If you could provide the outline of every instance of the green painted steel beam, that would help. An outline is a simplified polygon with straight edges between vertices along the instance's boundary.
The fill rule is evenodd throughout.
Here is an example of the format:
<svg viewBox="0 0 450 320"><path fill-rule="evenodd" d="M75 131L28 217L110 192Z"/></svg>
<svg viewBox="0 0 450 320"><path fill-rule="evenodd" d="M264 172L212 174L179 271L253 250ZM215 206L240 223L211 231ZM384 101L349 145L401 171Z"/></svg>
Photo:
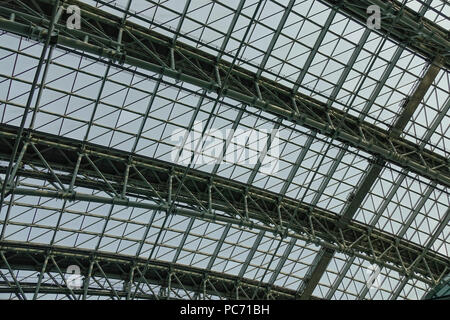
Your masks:
<svg viewBox="0 0 450 320"><path fill-rule="evenodd" d="M92 251L79 248L70 248L9 241L0 241L0 251L4 254L6 259L13 270L34 271L40 271L47 256L51 255L58 264L58 269L64 272L69 265L77 265L81 270L81 275L86 276L92 261L96 261L101 266L103 273L97 268L93 271L91 277L102 278L106 275L110 279L125 281L129 279L132 268L144 269L147 259L121 254L107 253L99 251L94 257ZM236 286L251 296L256 292L258 298L263 299L267 293L267 288L259 285L258 281L243 278L238 282L237 276L213 271L206 272L204 269L156 260L151 260L144 278L146 282L153 285L167 286L165 281L170 273L174 274L180 282L172 281L173 289L183 289L193 293L198 292L225 298L233 299ZM296 291L276 286L271 286L270 291L272 297L276 299L294 299ZM51 293L68 294L68 288L64 284L59 288L46 288L43 283L39 292L44 293ZM106 286L103 290L88 288L88 294L108 295L104 290L109 290L109 295L113 296L112 289ZM146 299L155 299L154 295L149 292L148 294L140 292L135 297ZM21 285L22 289L30 294L34 292L35 286ZM46 269L46 273L57 272L57 267L49 263ZM2 287L0 291L13 293L15 289ZM141 280L136 270L133 282L136 283ZM81 289L73 293L81 295L83 290ZM0 268L5 268L4 263L0 261ZM203 287L203 283L207 278L206 288ZM126 295L119 290L121 296Z"/></svg>
<svg viewBox="0 0 450 320"><path fill-rule="evenodd" d="M300 300L308 300L313 296L313 292L320 280L322 276L325 272L328 265L332 259L334 255L335 251L327 248L320 251L316 257L316 261L312 263L314 267L309 269L312 272L309 274L307 274L307 281L305 281L305 284L301 291Z"/></svg>
<svg viewBox="0 0 450 320"><path fill-rule="evenodd" d="M423 248L409 241L352 220L344 229L337 226L340 216L330 211L311 206L296 199L284 197L279 204L278 194L239 182L192 169L186 176L178 200L191 207L176 206L175 210L176 214L212 221L217 221L274 233L283 237L288 236L318 244L328 248L373 261L402 273L409 273L402 266L417 265L415 276L426 282L430 282L431 276L438 278L448 264L448 259L439 253L430 251L417 262L416 258L421 255ZM78 170L79 178L75 179L75 186L111 192L111 187L119 193L125 179L125 168L131 163L137 171L131 170L127 178L127 192L125 198L110 196L99 196L61 190L39 190L26 184L7 188L10 193L61 199L87 201L137 207L152 210L166 210L169 205L167 200L171 191L169 187L170 176L173 177L172 189L180 186L178 178L183 175L184 167L151 158L133 155L123 151L108 148L58 136L26 130L28 143L33 143L40 156L36 154L34 148L27 148L21 161L36 168L46 168L41 158L45 158L46 162L56 174L52 174L44 170L21 168L17 174L22 177L28 177L40 180L55 181L56 177L64 184L69 184L72 180L72 173L80 153L89 156L90 161L82 160ZM0 160L7 159L11 151L11 146L17 134L17 127L1 125L0 134ZM212 182L211 204L207 189ZM246 206L250 220L246 219ZM245 200L246 189L249 199ZM4 168L0 166L0 172L4 172ZM93 162L96 166L96 171L92 166Z"/></svg>
<svg viewBox="0 0 450 320"><path fill-rule="evenodd" d="M403 6L401 2L397 0L319 0L322 2L333 6L337 5L342 13L366 25L369 15L367 12L367 8L374 5L379 6L381 13L381 29L376 30L382 34L386 34L391 39L399 43L404 43L412 51L417 53L430 60L433 60L435 56L440 54L445 56L442 63L445 68L450 69L450 40L449 31L428 19L406 6Z"/></svg>
<svg viewBox="0 0 450 320"><path fill-rule="evenodd" d="M228 73L231 64L223 60L217 61L216 57L193 47L179 42L173 44L171 38L129 22L125 24L121 45L114 41L119 33L117 17L100 10L75 1L68 1L77 4L82 8L83 19L91 24L84 23L84 30L70 30L58 23L54 39L59 46L77 50L82 54L90 54L112 60L113 62L138 67L151 72L155 72L199 87L212 92L221 92L224 96L255 107L308 128L365 151L386 161L394 163L422 176L446 186L450 186L450 177L449 160L438 154L426 149L418 150L415 144L406 139L389 136L389 132L367 122L361 121L356 117L327 105L311 97L297 93L292 93L292 89L262 76L256 81L255 74L241 67L233 66L227 87L221 90L220 79ZM41 4L41 9L45 16L39 17L23 12L11 3L9 8L0 6L0 29L29 37L38 41L43 41L47 34L48 16L51 6L46 5L46 1L38 0L36 4ZM95 29L89 29L89 25L102 25L102 35ZM13 10L16 16L14 22L8 19ZM170 58L171 47L174 51L174 64ZM117 50L118 45L124 49Z"/></svg>
<svg viewBox="0 0 450 320"><path fill-rule="evenodd" d="M441 56L437 56L430 65L405 105L403 111L393 124L390 130L390 136L398 138L403 131L438 74L441 64L443 60ZM356 191L350 196L347 204L338 222L339 227L345 228L351 221L362 204L367 195L380 175L385 165L385 161L380 158L373 159L369 169L360 183ZM334 255L335 251L323 248L318 256L320 257L318 262L313 267L311 278L308 282L301 296L302 299L308 299L311 295L325 272L328 265ZM435 233L440 235L440 232Z"/></svg>

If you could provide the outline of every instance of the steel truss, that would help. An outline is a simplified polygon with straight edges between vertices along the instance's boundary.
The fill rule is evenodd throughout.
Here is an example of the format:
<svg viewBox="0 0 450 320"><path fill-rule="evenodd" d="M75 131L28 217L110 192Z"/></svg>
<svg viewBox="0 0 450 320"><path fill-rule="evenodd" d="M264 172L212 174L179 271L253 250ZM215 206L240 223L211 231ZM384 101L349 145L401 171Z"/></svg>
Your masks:
<svg viewBox="0 0 450 320"><path fill-rule="evenodd" d="M444 54L448 55L450 49L449 32L443 28L425 18L423 14L419 14L404 6L398 1L370 0L362 0L357 2L349 0L339 1L341 0L324 0L322 1L334 5L339 6L340 10L349 16L359 20L364 24L367 22L367 14L366 9L373 4L380 7L383 21L380 32L385 33L397 41L406 45L412 50L432 59L439 54ZM450 68L450 60L447 58L444 63L445 68Z"/></svg>
<svg viewBox="0 0 450 320"><path fill-rule="evenodd" d="M0 268L35 272L39 281L32 282L33 278L8 282L5 278L9 273L4 274L4 278L0 280L0 292L14 293L23 299L49 294L62 295L72 300L87 299L91 296L102 296L117 299L131 299L131 298L156 300L163 299L249 299L253 297L260 299L294 299L296 291L274 286L262 286L256 281L225 274L183 265L154 261L117 254L97 253L94 258L90 250L64 248L60 247L9 242L0 242L0 254L3 258L0 263ZM82 278L82 287L74 288L66 285L67 277L62 271L67 269L71 265L80 266ZM138 293L133 294L138 282L140 286ZM42 282L43 278L51 278L51 282Z"/></svg>
<svg viewBox="0 0 450 320"><path fill-rule="evenodd" d="M115 63L133 66L164 75L205 89L211 92L219 92L225 96L276 115L368 152L382 159L396 164L431 180L450 187L450 167L449 160L442 156L426 149L421 149L406 139L394 137L387 131L361 120L356 117L307 96L292 92L290 88L263 77L258 77L253 73L234 65L230 70L230 63L187 45L177 42L168 37L146 29L138 25L127 22L121 27L120 19L103 11L86 5L77 1L68 1L63 5L76 4L81 8L85 26L83 30L71 30L60 24L56 25L52 41L63 47L67 47L109 59ZM46 40L53 1L49 0L35 1L44 16L24 13L22 8L12 3L0 8L0 27L4 30L19 34L40 41ZM222 82L226 76L228 82L222 89ZM8 19L13 13L14 21ZM121 42L117 42L120 33Z"/></svg>
<svg viewBox="0 0 450 320"><path fill-rule="evenodd" d="M168 37L74 0L64 1L58 11L73 3L82 8L83 30L69 30L57 18L54 22L53 0L36 0L28 7L7 0L0 8L0 28L51 45L69 49L109 60L109 66L117 66L125 69L132 66L182 81L260 109L367 152L374 156L369 171L350 198L342 216L315 206L318 197L311 204L285 197L287 182L279 194L250 186L257 169L247 184L225 179L217 175L217 165L212 175L153 159L70 139L5 125L0 127L0 159L7 161L18 152L19 157L10 176L6 167L0 167L0 173L7 173L8 181L0 182L7 194L27 195L75 201L79 200L155 210L191 217L190 229L195 218L226 223L252 229L262 230L247 260L247 267L264 232L272 232L281 238L300 239L323 246L306 275L304 284L296 291L273 286L276 276L267 285L239 277L212 272L209 265L206 271L175 264L167 265L151 260L141 261L118 255L108 256L95 250L95 257L82 250L19 244L8 241L0 241L1 268L41 271L38 283L19 282L10 271L12 282L2 275L0 292L14 292L18 298L26 298L25 293L65 294L70 299L85 298L90 295L124 298L163 299L172 290L172 297L180 297L179 290L184 291L183 297L200 298L209 296L227 298L310 298L335 252L341 252L351 256L350 265L356 256L398 272L404 277L393 296L397 297L407 281L412 278L434 286L449 270L448 258L430 250L437 236L449 222L449 211L431 240L422 247L406 240L402 237L436 184L450 187L450 161L443 156L424 148L433 130L418 146L400 135L441 68L450 67L448 32L398 3L378 0L362 1L356 5L350 1L322 0L334 7L299 79L291 88L261 76L268 54L255 73L220 58L228 55L222 51L217 57ZM430 67L389 131L385 130L331 106L345 77L327 103L296 93L337 10L365 23L367 7L372 4L380 6L386 19L381 33L430 60ZM377 218L368 225L351 220L380 173L387 161L403 168L402 177L412 171L432 181L427 193L399 235L394 235L375 228ZM45 270L59 271L70 265L69 261L77 261L87 278L103 277L109 286L91 287L87 285L81 290L71 290L57 282L40 285ZM51 182L53 187L47 188L12 182L18 176ZM108 278L140 283L122 290L112 286ZM107 195L97 196L75 192L73 187L85 187ZM162 284L161 293L155 293L149 284ZM215 257L228 231L225 231L213 257ZM293 246L292 242L283 255L285 261ZM403 49L399 48L392 64L392 69ZM271 52L280 30L280 26L270 45ZM389 70L380 82L379 91L389 75ZM335 291L343 277L339 277L331 291ZM7 216L3 223L2 233L9 222ZM123 9L124 17L134 14ZM287 18L286 13L280 23L281 28ZM342 149L338 159L342 159L346 149ZM392 196L403 180L399 179ZM361 293L360 298L368 294L366 290ZM300 154L298 165L304 160ZM277 273L283 264L281 259ZM371 98L367 108L374 102ZM139 271L140 277L133 276Z"/></svg>
<svg viewBox="0 0 450 320"><path fill-rule="evenodd" d="M285 197L281 198L276 194L245 184L191 169L182 182L183 168L160 160L137 156L131 156L126 152L83 143L76 140L26 130L26 135L20 153L20 158L13 170L20 176L41 180L51 181L55 189L51 190L37 190L31 186L21 185L7 187L7 191L19 195L29 195L62 199L70 201L81 200L157 210L167 211L171 207L174 190L181 189L176 202L180 203L173 210L177 214L214 221L219 221L272 232L283 237L289 236L319 244L324 247L360 257L431 284L441 278L448 269L448 258L432 251L424 252L422 247L375 228L353 221L342 227L338 224L340 217L334 213ZM0 159L8 160L12 151L12 146L17 134L17 127L2 126L0 134L3 143L0 152ZM74 192L74 186L104 191L110 197L98 196ZM146 201L131 201L129 197L145 200ZM6 172L6 167L0 167L0 172ZM184 202L190 207L182 207Z"/></svg>
<svg viewBox="0 0 450 320"><path fill-rule="evenodd" d="M420 102L436 77L440 69L439 66L442 60L439 55L432 64L431 64L411 96L409 97L408 102L400 116L396 120L390 130L391 136L399 137L419 105ZM353 218L368 192L373 186L380 175L386 163L380 158L375 158L370 168L356 190L350 198L350 200L338 222L344 228ZM309 278L302 291L301 299L306 299L310 298L314 289L317 285L325 272L328 265L334 256L334 252L328 248L322 248L318 255L318 259L309 270ZM370 226L374 226L378 219L375 219ZM363 295L367 294L367 290L365 290ZM405 276L406 282L409 277ZM447 223L442 223L443 226ZM417 211L420 210L420 206Z"/></svg>

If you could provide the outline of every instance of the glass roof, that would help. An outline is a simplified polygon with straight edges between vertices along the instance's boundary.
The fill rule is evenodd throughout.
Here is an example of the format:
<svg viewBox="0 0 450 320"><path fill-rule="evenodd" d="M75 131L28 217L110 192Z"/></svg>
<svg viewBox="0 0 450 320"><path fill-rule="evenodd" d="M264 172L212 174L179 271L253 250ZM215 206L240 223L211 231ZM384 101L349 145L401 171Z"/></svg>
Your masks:
<svg viewBox="0 0 450 320"><path fill-rule="evenodd" d="M257 107L193 84L125 63L121 64L62 45L54 46L41 71L37 66L46 44L8 31L0 31L0 128L21 126L25 111L29 111L23 128L74 140L182 166L186 170L224 178L273 193L282 199L291 199L341 217L372 167L374 156L366 151ZM392 38L389 34L369 29L365 24L331 6L329 1L310 0L184 1L119 0L109 1L79 0L72 3L88 5L168 37L247 70L258 77L271 80L384 131L391 129L429 67L430 59ZM14 242L72 248L165 262L214 272L300 292L309 284L308 274L315 270L324 247L290 235L284 238L270 232L229 223L176 214L166 215L164 211L84 200L68 201L35 195L16 194L12 191L6 195L1 205L0 222L2 243ZM386 161L351 220L420 246L424 251L440 254L450 264L449 187ZM311 295L324 299L421 299L432 286L416 277L403 274L394 268L381 267L375 286L367 287L373 262L344 252L335 251ZM399 137L450 160L450 71L442 66ZM450 5L442 1L405 1L401 3L446 30L450 29ZM56 182L22 174L18 170L14 187L35 190L57 191ZM0 270L3 283L36 283L41 272L37 270L17 270L12 274L3 264ZM99 277L89 286L93 288L122 288L124 280ZM112 193L76 184L70 187L77 193L109 198ZM196 290L173 288L170 297L193 299ZM42 284L64 284L63 275L49 271ZM50 173L47 167L25 162L22 170ZM67 294L46 292L37 295L44 299L66 299ZM3 186L9 162L2 157L0 178ZM152 202L135 194L127 194L127 199L139 203ZM0 298L15 299L21 295L0 291ZM144 290L157 292L164 289L162 285L151 284ZM36 72L40 72L37 86L32 83ZM87 298L98 299L110 297L92 294ZM260 157L260 146L265 146L268 152ZM198 208L191 204L177 203L190 208ZM210 299L223 298L210 293ZM259 226L265 223L253 219ZM68 190L69 183L61 182Z"/></svg>

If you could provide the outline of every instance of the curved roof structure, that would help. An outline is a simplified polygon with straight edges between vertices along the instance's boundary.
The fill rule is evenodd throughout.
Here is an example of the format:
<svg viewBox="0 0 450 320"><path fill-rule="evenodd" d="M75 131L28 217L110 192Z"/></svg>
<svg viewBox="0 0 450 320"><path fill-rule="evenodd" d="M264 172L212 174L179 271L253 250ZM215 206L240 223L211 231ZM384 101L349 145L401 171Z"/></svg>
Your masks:
<svg viewBox="0 0 450 320"><path fill-rule="evenodd" d="M449 275L450 229L450 55L450 3L439 0L339 0L236 0L232 1L166 0L0 0L0 299L419 299ZM369 24L370 10L381 15L378 27Z"/></svg>

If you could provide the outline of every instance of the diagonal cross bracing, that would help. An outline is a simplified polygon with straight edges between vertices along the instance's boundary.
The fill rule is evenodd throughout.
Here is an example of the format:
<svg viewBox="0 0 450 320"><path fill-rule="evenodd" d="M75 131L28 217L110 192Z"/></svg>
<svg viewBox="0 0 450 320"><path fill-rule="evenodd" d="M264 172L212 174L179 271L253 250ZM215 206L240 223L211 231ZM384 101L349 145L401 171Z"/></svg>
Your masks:
<svg viewBox="0 0 450 320"><path fill-rule="evenodd" d="M178 280L171 283L171 290L181 290L189 292L205 293L221 298L234 299L237 283L237 276L228 275L221 273L179 264L174 264L166 262L151 260L143 281L147 284L164 287L165 283L162 279L166 279L170 273ZM86 275L93 258L91 251L83 249L59 247L33 244L29 244L7 241L1 241L0 246L0 253L6 258L0 261L0 268L2 269L8 266L15 270L36 272L42 268L50 251L58 265L48 264L46 270L47 275L60 270L66 270L68 266L75 264L80 267L82 275ZM105 279L105 275L115 283L129 279L133 268L141 267L148 263L146 259L120 254L111 254L99 252L95 257L95 265L100 267L93 270L90 281L94 286L88 287L87 295L114 296L113 290L118 297L126 297L127 293L109 286L98 288L101 281L94 282L93 277ZM256 281L243 278L239 282L239 290L243 290L248 295L255 295L260 298L266 297L267 289ZM4 283L0 280L0 292L10 293L13 292L33 294L36 288L36 283L22 283L17 279L16 286L5 288ZM296 291L271 285L270 292L272 297L276 299L293 299ZM47 282L38 289L38 294L69 294L68 286L50 286ZM148 299L161 299L158 295L148 290L140 290L135 298ZM83 289L72 290L77 299L83 295ZM133 285L137 285L140 277L134 277Z"/></svg>
<svg viewBox="0 0 450 320"><path fill-rule="evenodd" d="M438 55L431 64L422 78L414 91L407 101L403 111L396 120L390 131L390 136L399 137L435 79L440 69L443 59ZM378 158L373 160L369 170L361 181L355 193L351 195L350 200L338 222L341 227L345 228L351 221L367 195L380 175L386 163L382 159ZM322 248L318 256L318 261L312 265L309 271L311 275L304 289L300 299L308 299L311 295L325 272L328 265L332 259L335 252L326 248ZM367 287L363 291L367 294ZM399 236L402 237L401 233Z"/></svg>
<svg viewBox="0 0 450 320"><path fill-rule="evenodd" d="M188 204L190 208L179 206L174 210L176 214L214 221L220 221L271 232L317 243L327 248L353 254L364 259L370 260L375 256L383 256L377 263L388 268L392 268L401 273L407 272L401 267L401 261L407 266L413 264L424 248L383 231L371 228L354 220L343 229L336 226L340 216L329 211L312 207L297 200L284 196L279 204L278 194L217 176L212 179L212 193L210 199L208 190L211 180L209 174L195 170L191 170L183 183L179 197L179 202ZM136 170L129 172L126 198L113 196L97 196L57 189L51 190L38 190L26 184L20 184L15 188L7 190L19 195L30 195L70 200L79 200L164 211L167 207L169 176L176 177L182 175L183 167L167 163L156 159L138 156L129 157L127 152L85 143L84 155L89 157L90 161L82 160L78 172L79 177L74 182L74 186L106 191L111 189L122 190L126 165L131 164ZM33 144L63 184L69 184L72 180L73 168L76 164L82 142L75 140L32 131L28 142ZM438 278L448 264L447 257L429 250L424 257L415 267L415 276L426 282L432 277ZM53 182L56 177L42 169L46 167L32 148L27 148L22 159L32 167L17 170L20 176ZM2 126L0 132L0 159L6 159L10 153L11 145L17 134L17 127ZM247 202L249 221L246 217L245 194L252 200ZM172 189L179 187L179 180L174 177ZM0 172L4 172L5 168L1 167ZM204 210L210 207L214 211ZM96 170L91 166L95 164ZM292 216L296 209L296 215Z"/></svg>
<svg viewBox="0 0 450 320"><path fill-rule="evenodd" d="M438 54L448 54L443 64L445 68L450 68L450 60L448 56L450 49L449 32L435 23L426 18L419 12L415 12L405 6L398 0L361 0L357 1L349 0L319 0L322 2L333 6L339 4L341 12L365 25L368 19L367 8L370 6L375 5L380 7L382 21L379 32L390 35L389 37L401 43L407 44L410 50L417 52L427 58L432 59Z"/></svg>
<svg viewBox="0 0 450 320"><path fill-rule="evenodd" d="M230 80L227 86L222 92L224 96L258 108L311 129L368 152L375 156L409 170L446 186L450 186L450 171L447 158L426 149L418 150L414 144L405 139L391 136L388 132L342 111L331 107L310 97L297 93L293 95L290 88L263 77L256 80L255 74L241 67L234 66L230 74ZM58 32L54 38L60 47L72 48L90 54L110 59L118 63L137 67L180 80L211 91L221 91L220 79L226 75L230 64L200 50L179 42L173 45L171 38L128 22L123 27L125 31L119 45L116 41L119 29L115 27L118 18L100 10L75 1L70 1L81 6L83 16L90 24L84 23L86 29L78 30L69 30L59 24L55 27ZM0 7L0 29L12 32L41 41L47 32L48 16L50 7L45 0L36 1L47 18L21 12L21 8L10 4L10 8ZM95 29L88 29L91 24L103 25L102 35ZM170 61L170 48L174 48L173 61ZM12 13L16 14L14 21L7 19ZM118 45L123 46L126 50L117 50ZM199 67L203 72L198 72Z"/></svg>

